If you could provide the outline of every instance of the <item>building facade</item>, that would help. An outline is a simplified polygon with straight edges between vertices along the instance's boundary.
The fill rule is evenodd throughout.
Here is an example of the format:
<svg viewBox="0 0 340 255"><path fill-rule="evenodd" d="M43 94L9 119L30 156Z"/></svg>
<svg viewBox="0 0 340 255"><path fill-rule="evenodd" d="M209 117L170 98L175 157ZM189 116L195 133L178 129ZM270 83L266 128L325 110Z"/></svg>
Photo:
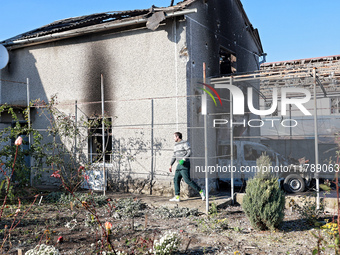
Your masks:
<svg viewBox="0 0 340 255"><path fill-rule="evenodd" d="M184 135L184 139L191 143L193 150L192 161L196 164L202 164L204 159L203 118L201 111L201 101L203 74L203 63L206 63L206 77L217 77L236 72L247 72L259 69L259 58L263 53L262 47L258 32L251 24L239 0L186 0L174 6L122 12L97 14L61 20L2 42L10 53L10 63L0 72L1 104L20 105L27 105L26 87L9 81L25 82L29 77L29 100L41 99L47 102L56 95L58 99L58 110L75 119L89 119L101 116L103 108L111 126L105 136L107 155L104 160L108 173L108 181L116 188L137 192L157 194L170 194L173 188L172 177L168 171L173 147L173 133L180 130ZM97 131L77 153L85 154L89 163L99 160L98 164L103 164L103 158L96 157L96 147L102 147L103 137ZM215 162L218 134L210 128L208 140L209 155L211 164ZM43 130L49 124L39 116L39 110L33 107L31 111L32 128ZM51 184L50 172L46 172L43 184ZM208 105L211 112L215 111L213 102L209 100ZM229 108L226 104L217 110L227 112ZM84 134L89 132L83 127ZM208 117L210 124L213 117Z"/></svg>

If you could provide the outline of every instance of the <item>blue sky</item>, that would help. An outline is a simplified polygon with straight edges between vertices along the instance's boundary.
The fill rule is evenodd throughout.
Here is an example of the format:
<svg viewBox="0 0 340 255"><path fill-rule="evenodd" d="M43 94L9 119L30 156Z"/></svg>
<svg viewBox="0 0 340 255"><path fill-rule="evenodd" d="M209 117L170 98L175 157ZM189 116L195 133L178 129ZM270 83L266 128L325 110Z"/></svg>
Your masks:
<svg viewBox="0 0 340 255"><path fill-rule="evenodd" d="M268 55L267 62L271 62L305 58L310 58L340 54L340 16L338 13L340 9L340 0L327 0L323 1L311 0L241 0L248 16L254 27L259 29L259 31L264 50ZM44 0L20 0L10 1L0 0L0 41L47 24L56 20L100 12L150 8L153 4L160 7L169 5L172 0L126 0L122 1L114 0L57 0L48 1ZM230 0L219 0L222 1L232 1Z"/></svg>

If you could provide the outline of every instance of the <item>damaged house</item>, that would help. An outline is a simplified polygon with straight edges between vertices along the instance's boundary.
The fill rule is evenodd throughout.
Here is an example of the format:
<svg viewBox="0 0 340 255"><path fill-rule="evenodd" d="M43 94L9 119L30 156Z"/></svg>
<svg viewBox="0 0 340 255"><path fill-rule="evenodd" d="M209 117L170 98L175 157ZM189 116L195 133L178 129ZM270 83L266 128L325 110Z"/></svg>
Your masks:
<svg viewBox="0 0 340 255"><path fill-rule="evenodd" d="M90 119L94 116L101 116L103 108L111 126L103 137L99 127L77 153L85 155L89 164L100 166L104 163L107 171L108 184L118 189L155 194L169 194L173 192L173 177L168 171L173 148L173 133L179 131L183 133L184 139L189 141L193 149L192 166L204 164L204 143L203 116L201 112L201 102L203 74L203 63L206 64L206 77L217 77L237 72L248 72L260 69L259 58L264 54L257 29L254 29L247 16L240 0L185 0L173 6L159 8L154 6L149 9L101 13L60 20L1 42L9 52L9 63L0 73L0 104L27 106L26 87L20 84L14 84L8 81L26 82L29 78L29 100L41 99L47 102L56 94L58 99L58 110L75 119ZM208 116L208 138L209 164L216 165L217 143L218 139L225 136L212 128L213 114ZM31 123L33 128L40 131L49 124L41 119L36 108L31 107ZM229 102L215 107L213 100L208 100L209 113L229 113ZM41 182L46 185L52 185L51 172L46 170ZM105 139L106 157L96 157L97 148L101 146ZM2 116L0 120L2 126L10 125ZM222 98L227 98L229 94L218 90ZM202 176L193 176L199 183ZM83 127L83 133L89 132Z"/></svg>

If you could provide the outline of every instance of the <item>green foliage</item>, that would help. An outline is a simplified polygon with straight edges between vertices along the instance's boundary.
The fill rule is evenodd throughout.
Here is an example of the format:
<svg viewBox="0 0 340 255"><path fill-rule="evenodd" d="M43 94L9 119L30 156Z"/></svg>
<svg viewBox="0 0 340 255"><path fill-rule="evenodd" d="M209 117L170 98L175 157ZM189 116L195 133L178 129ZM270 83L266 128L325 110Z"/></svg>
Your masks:
<svg viewBox="0 0 340 255"><path fill-rule="evenodd" d="M219 219L218 218L209 216L210 217L204 217L197 219L197 224L202 232L206 233L221 232L229 228L229 224L227 218Z"/></svg>
<svg viewBox="0 0 340 255"><path fill-rule="evenodd" d="M214 216L216 216L218 213L218 209L216 203L212 202L211 205L210 209L209 207L209 213L208 211L209 215Z"/></svg>
<svg viewBox="0 0 340 255"><path fill-rule="evenodd" d="M298 212L297 213L301 216L300 217L306 220L308 224L313 225L314 225L324 212L324 208L325 208L324 202L321 198L318 210L316 203L316 198L317 194L316 192L311 196L303 196L299 204L293 199L289 202L290 207L291 207Z"/></svg>
<svg viewBox="0 0 340 255"><path fill-rule="evenodd" d="M258 178L266 179L270 179L273 177L270 171L269 172L270 167L272 164L270 157L264 152L256 161L257 166L258 168L258 172L257 172L255 177Z"/></svg>
<svg viewBox="0 0 340 255"><path fill-rule="evenodd" d="M243 208L252 225L255 229L262 230L268 229L272 230L278 227L283 220L284 216L285 198L284 192L280 189L278 179L273 177L269 169L272 163L269 156L264 153L257 160L258 171L254 179L250 179L247 183L246 194L243 200Z"/></svg>
<svg viewBox="0 0 340 255"><path fill-rule="evenodd" d="M177 207L170 209L167 207L159 207L155 209L155 215L156 215L160 218L177 218L193 216L198 216L198 213L199 215L198 209L182 208Z"/></svg>
<svg viewBox="0 0 340 255"><path fill-rule="evenodd" d="M46 129L42 130L36 130L29 122L29 107L23 111L13 108L6 104L0 106L0 116L12 123L12 124L0 131L0 169L5 178L11 178L11 182L8 197L13 199L15 195L24 195L17 193L23 191L24 187L30 185L31 177L34 184L39 184L42 175L47 173L52 170L53 172L58 171L64 182L70 190L75 191L79 188L83 180L83 170L88 164L88 157L87 153L84 149L88 144L89 138L98 128L99 124L104 123L105 132L109 133L111 124L110 118L99 116L83 116L76 121L74 117L61 111L58 107L57 95L53 95L48 102L39 99L31 102L30 105L37 113L42 123ZM19 146L13 178L11 177L16 147L12 145L18 136L22 136L23 140L23 145ZM4 197L6 185L0 188L0 198ZM103 160L101 151L97 151L99 156L95 159L99 161ZM79 166L84 166L81 172ZM30 158L30 165L26 162Z"/></svg>
<svg viewBox="0 0 340 255"><path fill-rule="evenodd" d="M327 192L332 190L333 189L329 186L325 184L320 184L319 187L323 190Z"/></svg>
<svg viewBox="0 0 340 255"><path fill-rule="evenodd" d="M245 212L253 227L258 230L273 229L277 228L282 221L284 217L285 197L284 192L280 189L279 184L277 178L264 179L260 178L249 179L247 183L246 194L243 200L243 208Z"/></svg>
<svg viewBox="0 0 340 255"><path fill-rule="evenodd" d="M33 167L38 167L41 156L40 152L42 137L37 131L32 129L30 125L27 124L28 119L27 110L23 111L16 110L6 104L5 104L0 107L0 116L4 116L12 121L12 125L0 130L0 168L3 178L1 181L0 190L0 197L4 197L9 179L10 181L10 185L8 189L8 197L11 202L15 201L15 195L22 195L23 188L29 185L30 181L30 167L25 160L30 156L34 163ZM23 139L23 144L18 147L18 151L16 159L16 163L13 171L14 156L16 153L17 146L14 146L14 142L20 135ZM34 139L28 147L28 136Z"/></svg>
<svg viewBox="0 0 340 255"><path fill-rule="evenodd" d="M95 206L101 207L107 204L107 197L103 195L92 194L90 193L85 193L75 192L74 194L80 201L90 203ZM46 198L50 200L49 201L57 202L68 205L71 201L74 205L81 205L79 201L71 194L67 194L60 192L51 192Z"/></svg>
<svg viewBox="0 0 340 255"><path fill-rule="evenodd" d="M89 139L98 128L99 124L104 123L105 132L108 133L110 129L111 123L109 118L100 116L94 116L90 118L88 116L84 116L76 120L74 117L58 109L58 103L57 96L53 95L47 104L42 100L36 100L32 103L41 117L45 117L44 121L45 121L47 127L44 138L44 144L38 149L41 156L41 165L54 171L58 171L65 185L74 192L78 189L83 181L83 170L89 165L87 152L84 149L88 144ZM99 155L96 159L96 161L102 161L102 146L95 152Z"/></svg>
<svg viewBox="0 0 340 255"><path fill-rule="evenodd" d="M99 229L99 225L94 215L92 214L87 214L85 220L85 226L89 228L94 231L98 229Z"/></svg>
<svg viewBox="0 0 340 255"><path fill-rule="evenodd" d="M61 192L53 192L49 193L46 197L46 200L51 203L55 203L59 201L63 193Z"/></svg>
<svg viewBox="0 0 340 255"><path fill-rule="evenodd" d="M108 208L110 211L110 215L117 219L126 218L131 218L143 216L144 212L142 212L146 209L147 205L139 199L125 198L120 198L122 199L114 200L111 202L107 203Z"/></svg>

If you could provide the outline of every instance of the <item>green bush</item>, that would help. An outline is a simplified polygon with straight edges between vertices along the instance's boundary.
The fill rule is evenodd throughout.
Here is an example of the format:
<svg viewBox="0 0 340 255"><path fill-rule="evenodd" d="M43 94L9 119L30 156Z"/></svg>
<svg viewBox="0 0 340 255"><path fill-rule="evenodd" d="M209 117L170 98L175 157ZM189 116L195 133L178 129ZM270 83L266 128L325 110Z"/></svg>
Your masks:
<svg viewBox="0 0 340 255"><path fill-rule="evenodd" d="M243 201L243 208L247 216L250 221L253 228L260 230L264 230L268 228L272 230L277 227L282 221L284 217L285 198L284 193L279 186L278 180L275 178L267 179L255 178L248 181L246 190L246 194Z"/></svg>
<svg viewBox="0 0 340 255"><path fill-rule="evenodd" d="M248 180L246 190L246 194L243 200L243 208L254 229L261 230L269 229L272 230L278 227L282 221L284 217L285 197L284 192L280 188L279 184L278 179L271 176L267 174L258 174L252 179ZM259 166L261 162L266 162L265 165L269 165L268 156L263 154L257 162Z"/></svg>
<svg viewBox="0 0 340 255"><path fill-rule="evenodd" d="M270 167L272 164L270 157L264 152L256 161L257 166L258 170L255 177L257 178L264 179L269 179L273 178L273 176L271 172L269 171Z"/></svg>

